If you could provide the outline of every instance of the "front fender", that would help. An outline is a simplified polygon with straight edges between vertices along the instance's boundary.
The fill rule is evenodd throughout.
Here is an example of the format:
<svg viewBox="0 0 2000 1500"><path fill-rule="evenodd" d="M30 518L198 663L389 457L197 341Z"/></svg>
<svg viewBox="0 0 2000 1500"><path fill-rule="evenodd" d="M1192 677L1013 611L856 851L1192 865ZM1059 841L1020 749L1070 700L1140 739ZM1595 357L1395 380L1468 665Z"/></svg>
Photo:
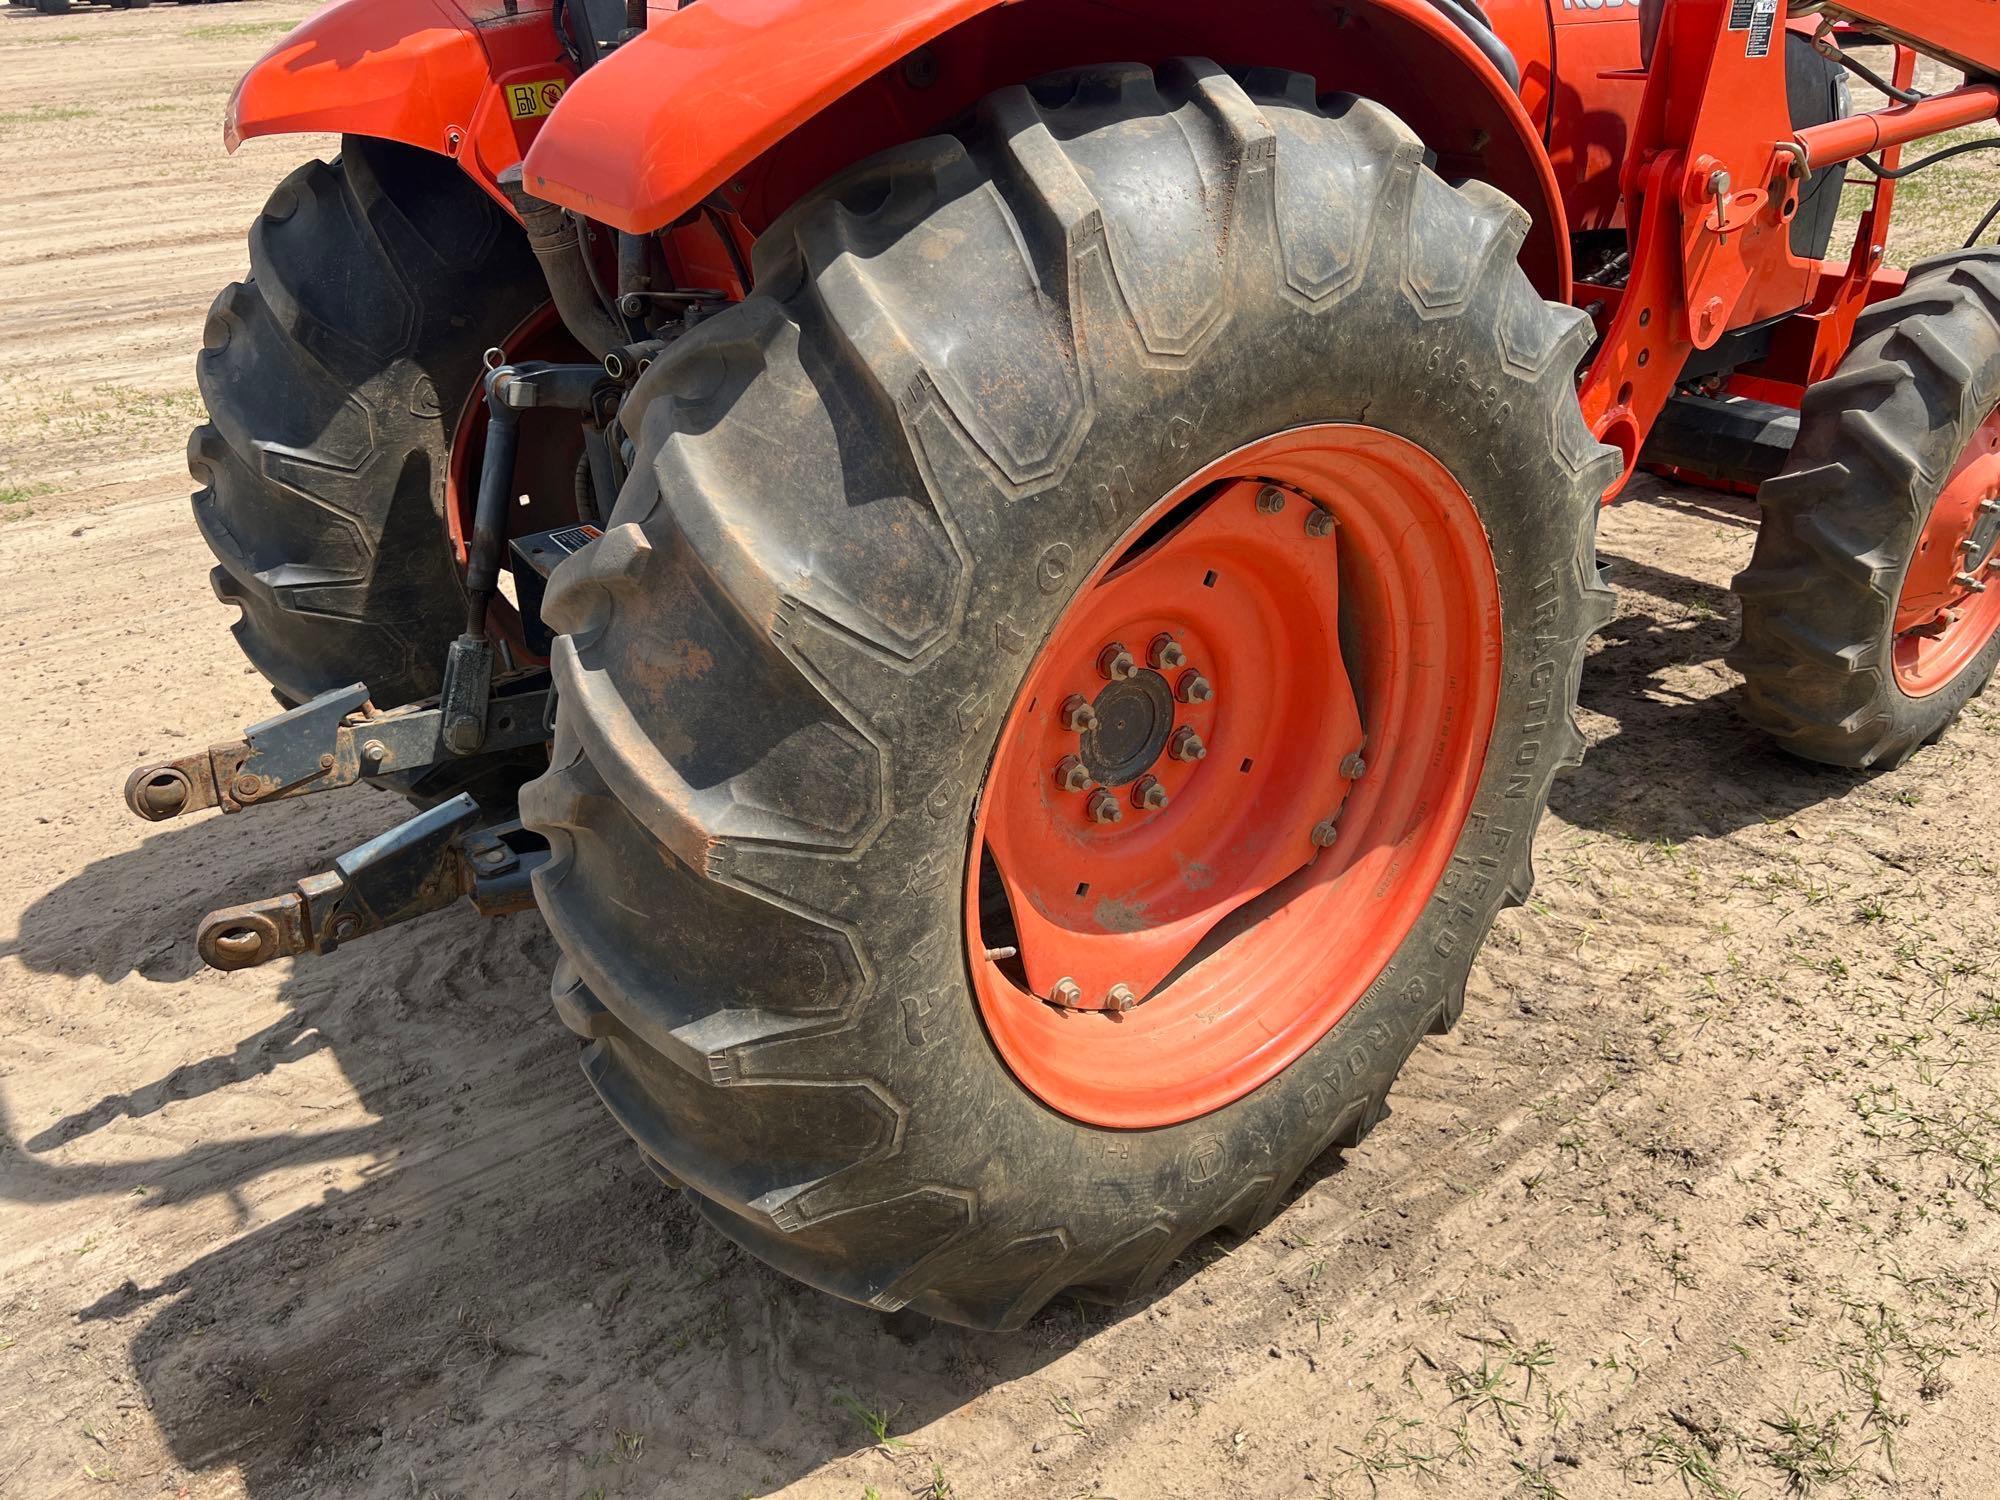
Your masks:
<svg viewBox="0 0 2000 1500"><path fill-rule="evenodd" d="M546 0L337 0L292 31L246 74L229 102L224 141L232 154L247 138L288 133L342 133L392 140L453 157L502 204L509 202L496 186L499 174L521 161L539 129L575 76L555 37Z"/></svg>

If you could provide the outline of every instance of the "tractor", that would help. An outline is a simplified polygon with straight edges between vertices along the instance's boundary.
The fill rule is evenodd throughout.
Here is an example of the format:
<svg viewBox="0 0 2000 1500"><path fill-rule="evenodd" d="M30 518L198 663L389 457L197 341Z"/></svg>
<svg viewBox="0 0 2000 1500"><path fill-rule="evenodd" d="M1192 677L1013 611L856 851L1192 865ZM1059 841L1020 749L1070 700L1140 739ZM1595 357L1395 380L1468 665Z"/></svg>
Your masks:
<svg viewBox="0 0 2000 1500"><path fill-rule="evenodd" d="M1893 269L1883 255L1897 181L1988 138L1904 160L1903 148L2000 112L1994 0L1254 0L1238 9L1183 0L342 0L308 20L242 79L225 139L337 131L341 151L284 179L249 233L250 274L213 304L198 369L209 418L190 441L194 515L241 645L281 708L238 738L133 772L125 798L147 820L249 809L366 782L407 795L413 816L278 895L211 913L198 946L223 971L329 951L466 899L486 914L538 908L556 941L552 996L596 1092L655 1173L733 1242L832 1295L982 1328L1015 1329L1057 1294L1128 1299L1211 1230L1256 1231L1318 1157L1368 1136L1412 1050L1460 1020L1470 965L1501 908L1523 902L1551 780L1584 752L1573 710L1588 643L1612 609L1594 554L1597 516L1644 464L1760 497L1735 663L1748 719L1801 758L1891 768L1943 733L2000 658L2000 247ZM1865 204L1837 240L1844 186Z"/></svg>

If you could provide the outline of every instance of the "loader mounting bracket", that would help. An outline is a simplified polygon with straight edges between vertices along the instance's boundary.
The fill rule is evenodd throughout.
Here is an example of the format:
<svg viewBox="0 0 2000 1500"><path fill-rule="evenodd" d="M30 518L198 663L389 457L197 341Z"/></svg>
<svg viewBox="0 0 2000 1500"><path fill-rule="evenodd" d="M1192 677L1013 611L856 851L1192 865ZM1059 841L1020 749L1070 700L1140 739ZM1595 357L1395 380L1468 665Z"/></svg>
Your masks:
<svg viewBox="0 0 2000 1500"><path fill-rule="evenodd" d="M240 970L307 953L329 954L341 945L450 906L468 896L481 915L498 916L532 907L531 872L549 857L546 842L515 820L485 825L475 799L463 793L338 857L330 869L304 877L291 892L210 913L198 928L198 949L206 964L223 971Z"/></svg>

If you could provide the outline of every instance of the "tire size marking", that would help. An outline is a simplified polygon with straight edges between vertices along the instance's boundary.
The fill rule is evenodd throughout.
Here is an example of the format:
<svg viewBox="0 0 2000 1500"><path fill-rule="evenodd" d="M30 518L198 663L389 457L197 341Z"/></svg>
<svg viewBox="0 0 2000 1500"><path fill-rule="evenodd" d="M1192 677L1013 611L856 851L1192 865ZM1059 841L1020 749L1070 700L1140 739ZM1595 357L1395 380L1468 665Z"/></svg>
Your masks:
<svg viewBox="0 0 2000 1500"><path fill-rule="evenodd" d="M1528 685L1533 694L1528 705L1528 719L1520 726L1525 737L1514 751L1504 796L1518 800L1532 795L1534 771L1541 758L1548 729L1559 721L1554 688L1562 680L1560 664L1554 654L1564 641L1557 628L1561 607L1558 577L1552 568L1534 585L1532 618L1535 659L1528 672Z"/></svg>
<svg viewBox="0 0 2000 1500"><path fill-rule="evenodd" d="M1470 362L1462 358L1454 359L1444 344L1423 345L1423 373L1432 378L1430 383L1421 383L1414 388L1417 399L1434 405L1466 433L1477 435L1493 432L1504 426L1512 414L1512 404L1497 385L1484 385L1474 376ZM1471 408L1455 397L1462 391L1471 398Z"/></svg>

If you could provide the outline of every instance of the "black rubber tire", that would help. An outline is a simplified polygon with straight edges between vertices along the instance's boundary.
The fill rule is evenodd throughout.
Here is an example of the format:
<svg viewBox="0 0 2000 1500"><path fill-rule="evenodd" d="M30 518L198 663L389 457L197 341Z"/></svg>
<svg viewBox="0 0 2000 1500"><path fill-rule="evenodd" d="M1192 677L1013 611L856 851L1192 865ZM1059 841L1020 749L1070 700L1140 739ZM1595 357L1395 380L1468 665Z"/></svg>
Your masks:
<svg viewBox="0 0 2000 1500"><path fill-rule="evenodd" d="M221 293L208 319L197 375L209 418L189 441L195 517L219 565L211 575L217 597L242 611L234 632L246 655L288 704L358 681L368 684L379 707L397 706L438 692L448 643L464 629L465 594L444 518L444 490L455 426L482 373L482 358L547 300L546 284L518 226L449 159L404 145L350 136L335 163L309 162L280 184L249 234L251 276ZM426 801L467 784L456 776L436 776L410 794ZM508 790L540 766L533 756L526 768L498 773ZM493 768L477 761L466 768L483 780Z"/></svg>
<svg viewBox="0 0 2000 1500"><path fill-rule="evenodd" d="M1119 1299L1152 1282L1198 1235L1259 1225L1328 1145L1357 1143L1382 1115L1390 1082L1421 1037L1456 1020L1471 959L1499 907L1530 887L1529 844L1555 772L1582 748L1570 711L1585 642L1609 609L1593 565L1596 502L1617 464L1585 431L1572 381L1590 334L1582 314L1542 303L1515 262L1528 217L1493 189L1432 176L1417 138L1379 106L1345 95L1318 102L1310 78L1187 62L1088 69L992 96L965 137L924 140L866 163L803 201L759 243L756 296L687 337L642 380L627 417L641 456L605 537L557 572L549 600L562 705L550 774L523 790L523 814L554 848L535 887L564 953L553 990L598 1093L666 1179L686 1184L718 1229L779 1268L849 1300L984 1327L1015 1327L1065 1287ZM960 900L972 810L1012 696L1072 591L1153 499L1242 443L1302 423L1362 420L1424 442L1475 493L1503 578L1506 686L1453 902L1437 901L1365 999L1293 1069L1229 1107L1173 1128L1119 1133L1081 1125L1040 1105L996 1057L966 983Z"/></svg>
<svg viewBox="0 0 2000 1500"><path fill-rule="evenodd" d="M1968 663L1951 683L1922 698L1903 693L1892 666L1894 613L1916 546L1945 480L1980 424L2000 403L2000 248L1942 256L1913 268L1904 293L1866 309L1838 372L1805 392L1798 439L1785 469L1759 489L1762 523L1751 562L1733 583L1744 610L1741 637L1729 663L1746 678L1742 711L1784 748L1808 760L1848 768L1893 768L1940 735L1990 680L2000 657L2000 635Z"/></svg>

